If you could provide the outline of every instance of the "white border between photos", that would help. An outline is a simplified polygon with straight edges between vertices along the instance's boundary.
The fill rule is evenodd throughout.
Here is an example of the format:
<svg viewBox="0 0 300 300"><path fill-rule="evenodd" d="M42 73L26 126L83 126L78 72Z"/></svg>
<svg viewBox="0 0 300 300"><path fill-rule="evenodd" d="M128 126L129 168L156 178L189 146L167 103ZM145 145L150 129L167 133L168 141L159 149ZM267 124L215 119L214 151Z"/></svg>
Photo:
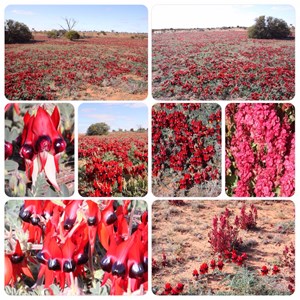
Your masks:
<svg viewBox="0 0 300 300"><path fill-rule="evenodd" d="M1 23L4 24L5 17L4 12L6 6L16 4L25 5L34 4L38 5L55 4L61 5L63 4L102 5L106 4L127 5L133 4L140 5L145 5L148 9L148 60L149 64L148 71L148 96L144 102L148 107L148 128L149 150L148 148L149 160L148 193L146 197L133 199L142 199L148 201L149 216L151 216L152 204L157 198L152 195L151 190L151 111L152 105L159 103L152 98L151 92L152 88L151 64L152 44L151 21L152 9L155 5L166 4L170 5L179 4L185 5L194 4L202 5L207 4L211 5L216 4L259 4L290 5L294 6L296 13L296 94L294 99L290 101L295 107L296 111L296 148L298 152L296 155L296 188L295 195L288 199L294 201L296 212L296 233L295 237L296 241L296 282L299 282L300 273L299 269L300 265L298 258L300 254L300 246L298 234L298 229L300 225L300 219L298 216L300 204L300 189L297 183L300 184L300 175L298 167L300 164L300 155L298 155L300 147L299 135L300 129L300 123L297 116L297 113L300 108L300 104L297 98L300 85L300 77L298 73L300 65L300 39L297 18L300 8L300 1L292 0L263 0L265 1L253 0L246 1L228 0L169 0L106 0L51 0L2 0L0 4L1 8L0 14L1 18ZM0 139L2 139L0 150L0 158L4 158L4 106L9 102L4 95L4 30L0 30L1 45L0 74L0 93L1 97L0 108ZM1 244L0 265L4 266L4 242L4 231L2 226L4 225L4 204L9 199L4 192L4 163L0 175L1 188L0 193L1 198L0 215L0 219L3 220L0 230L0 242ZM225 154L225 139L224 128L225 122L225 107L230 101L216 101L222 107L222 157L223 159ZM65 101L74 105L75 113L75 141L78 141L78 106L85 101ZM19 299L19 296L8 296L4 291L4 272L0 271L0 293L1 299ZM75 159L75 178L74 195L68 199L80 199L78 192L78 176L76 171L78 166L78 161ZM146 300L149 300L156 296L151 292L152 283L151 276L151 272L149 272L149 290L147 294L141 297ZM226 195L224 190L225 180L224 176L222 176L222 192L216 199L233 200L237 198L231 198ZM151 232L152 218L149 217L149 263L151 263L152 254L151 247ZM300 295L300 285L296 285L295 293L289 297L292 299L299 299ZM258 300L264 296L243 296L244 300L254 297ZM176 299L188 299L193 296L176 296ZM286 296L272 296L272 299L286 299ZM225 161L222 159L222 175L224 174ZM123 300L127 300L134 296L121 296ZM220 299L220 296L208 296L212 299ZM75 296L71 299L82 299L82 296ZM77 152L78 146L75 142L75 157ZM223 296L222 299L230 299L230 296ZM203 198L207 200L216 198L208 198ZM287 198L275 198L278 200ZM33 101L42 103L44 101ZM264 198L255 198L257 200ZM44 299L48 296L42 296ZM112 297L110 296L101 296L104 297ZM157 199L165 199L161 197ZM59 103L64 103L60 100ZM28 296L22 296L27 298ZM117 101L114 102L122 103Z"/></svg>

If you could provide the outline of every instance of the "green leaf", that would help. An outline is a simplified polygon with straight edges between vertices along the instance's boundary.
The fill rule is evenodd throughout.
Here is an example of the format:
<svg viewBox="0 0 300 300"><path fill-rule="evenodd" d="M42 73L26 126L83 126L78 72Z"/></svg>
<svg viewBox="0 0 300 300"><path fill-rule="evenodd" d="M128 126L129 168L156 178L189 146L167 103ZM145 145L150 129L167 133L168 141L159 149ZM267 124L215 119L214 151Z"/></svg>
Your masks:
<svg viewBox="0 0 300 300"><path fill-rule="evenodd" d="M5 126L9 128L11 128L12 124L12 121L8 119L6 119L5 122Z"/></svg>
<svg viewBox="0 0 300 300"><path fill-rule="evenodd" d="M45 195L47 197L57 197L58 196L56 192L51 188L49 187L46 192Z"/></svg>
<svg viewBox="0 0 300 300"><path fill-rule="evenodd" d="M37 179L34 186L32 186L32 190L34 197L41 196L42 196L43 192L43 189L47 183L45 177L44 178L43 174L39 174L37 177Z"/></svg>
<svg viewBox="0 0 300 300"><path fill-rule="evenodd" d="M13 128L10 133L10 137L11 141L15 140L19 135L19 134L16 128Z"/></svg>
<svg viewBox="0 0 300 300"><path fill-rule="evenodd" d="M233 187L235 187L237 185L238 177L237 175L233 174L230 176L226 176L226 186Z"/></svg>
<svg viewBox="0 0 300 300"><path fill-rule="evenodd" d="M63 183L60 187L61 189L61 195L64 197L70 197L70 194L68 189L66 185L64 184Z"/></svg>
<svg viewBox="0 0 300 300"><path fill-rule="evenodd" d="M18 163L12 160L6 160L5 163L5 170L8 171L8 172L17 170L19 166Z"/></svg>

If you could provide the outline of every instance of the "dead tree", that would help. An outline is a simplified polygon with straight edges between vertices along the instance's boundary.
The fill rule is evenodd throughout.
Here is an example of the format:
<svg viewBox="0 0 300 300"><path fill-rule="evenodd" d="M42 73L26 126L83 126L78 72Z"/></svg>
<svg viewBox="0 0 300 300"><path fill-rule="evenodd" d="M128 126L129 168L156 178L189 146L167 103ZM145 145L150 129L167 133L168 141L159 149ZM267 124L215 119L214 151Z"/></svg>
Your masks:
<svg viewBox="0 0 300 300"><path fill-rule="evenodd" d="M64 20L66 22L67 28L68 29L64 28L61 24L60 26L63 30L70 31L72 30L77 23L77 21L71 18L69 18L65 17Z"/></svg>

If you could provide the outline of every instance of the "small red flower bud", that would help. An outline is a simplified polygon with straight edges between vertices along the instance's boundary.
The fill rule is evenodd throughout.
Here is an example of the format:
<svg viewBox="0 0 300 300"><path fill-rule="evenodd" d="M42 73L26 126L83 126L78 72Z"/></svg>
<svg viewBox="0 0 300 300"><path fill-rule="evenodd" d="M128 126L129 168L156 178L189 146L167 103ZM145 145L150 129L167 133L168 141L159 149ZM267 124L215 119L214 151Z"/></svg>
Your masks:
<svg viewBox="0 0 300 300"><path fill-rule="evenodd" d="M195 277L198 277L199 275L198 271L195 269L193 270L193 274L191 274Z"/></svg>
<svg viewBox="0 0 300 300"><path fill-rule="evenodd" d="M177 291L182 292L184 287L184 284L183 284L179 282L176 287Z"/></svg>
<svg viewBox="0 0 300 300"><path fill-rule="evenodd" d="M171 284L170 283L166 283L165 286L165 290L166 292L170 292L172 289Z"/></svg>
<svg viewBox="0 0 300 300"><path fill-rule="evenodd" d="M219 260L217 266L220 271L223 269L224 264L222 260Z"/></svg>
<svg viewBox="0 0 300 300"><path fill-rule="evenodd" d="M207 263L203 263L200 267L200 272L201 274L205 274L208 273L208 267Z"/></svg>
<svg viewBox="0 0 300 300"><path fill-rule="evenodd" d="M261 273L263 276L267 275L269 270L268 269L265 265L264 266L263 265L261 269Z"/></svg>
<svg viewBox="0 0 300 300"><path fill-rule="evenodd" d="M210 266L212 269L213 271L215 269L216 265L216 263L214 259L212 261L211 259Z"/></svg>
<svg viewBox="0 0 300 300"><path fill-rule="evenodd" d="M277 265L274 265L272 270L272 274L275 275L280 272L280 270Z"/></svg>

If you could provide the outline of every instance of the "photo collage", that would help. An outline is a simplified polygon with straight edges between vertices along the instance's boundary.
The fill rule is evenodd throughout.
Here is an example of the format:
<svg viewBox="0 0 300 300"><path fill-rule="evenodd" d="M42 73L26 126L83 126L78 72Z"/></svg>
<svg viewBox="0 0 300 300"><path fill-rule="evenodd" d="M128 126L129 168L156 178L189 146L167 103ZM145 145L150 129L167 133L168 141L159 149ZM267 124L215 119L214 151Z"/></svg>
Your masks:
<svg viewBox="0 0 300 300"><path fill-rule="evenodd" d="M4 19L3 52L3 100L1 104L3 139L2 205L0 215L4 221L3 240L4 274L3 296L97 296L122 295L125 299L137 295L149 300L156 296L229 296L296 295L296 196L296 109L296 7L286 1L276 4L211 4L195 0L189 4L154 1L155 5L144 0L110 4L94 1L86 4L74 1L46 3L35 1L29 4L7 1L1 5Z"/></svg>

